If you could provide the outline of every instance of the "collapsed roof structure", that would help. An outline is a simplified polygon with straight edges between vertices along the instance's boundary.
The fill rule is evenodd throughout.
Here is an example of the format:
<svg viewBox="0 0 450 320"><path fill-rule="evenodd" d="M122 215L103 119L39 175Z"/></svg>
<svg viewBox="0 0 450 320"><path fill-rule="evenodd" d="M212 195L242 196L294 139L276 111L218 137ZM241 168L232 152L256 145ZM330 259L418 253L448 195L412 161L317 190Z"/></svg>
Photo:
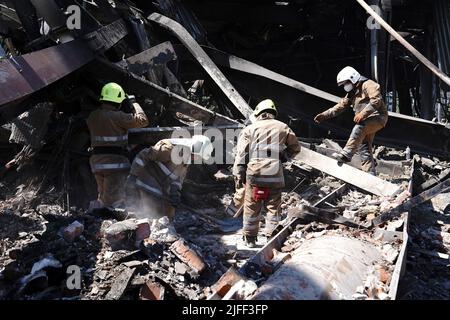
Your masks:
<svg viewBox="0 0 450 320"><path fill-rule="evenodd" d="M156 299L164 288L172 288L168 296L217 299L256 298L396 298L401 275L405 270L409 219L408 212L448 189L450 142L449 86L443 75L450 73L449 23L450 9L448 1L368 1L400 36L430 59L424 62L370 17L357 1L303 0L281 2L267 1L133 1L29 0L24 1L0 1L0 145L5 151L0 158L2 164L11 160L10 154L21 149L10 166L5 166L0 173L7 182L13 166L19 167L42 154L47 155L39 163L45 175L18 189L21 201L11 196L12 185L3 184L5 190L3 208L21 215L28 210L35 219L71 211L72 206L83 209L93 193L86 151L90 141L84 119L98 104L97 93L105 82L114 81L122 84L126 91L135 94L151 121L149 128L129 130L130 145L151 145L182 127L191 130L201 124L204 131L214 128L224 131L243 127L257 102L268 97L276 101L282 119L293 128L305 147L293 164L297 173L319 189L326 187L317 178L342 182L318 198L307 198L311 190L300 188L297 192L309 207L287 206L284 229L257 253L252 252L231 258L226 238L222 248L212 248L213 235L189 239L197 252L210 247L201 259L214 271L196 284L198 266L178 252L186 245L157 238L146 242L136 250L115 254L95 244L97 231L106 234L115 228L73 213L89 230L87 238L75 243L63 266L84 255L90 259L99 254L98 267L92 264L84 267L94 273L81 297L120 299L128 287L139 288L141 298ZM352 65L381 84L391 113L388 124L377 136L379 171L390 176L390 182L363 173L355 168L358 163L338 167L328 156L340 145L329 141L322 145L322 138L331 138L338 142L350 133L352 120L349 116L317 125L313 120L315 115L339 101L334 75L345 65ZM294 261L304 261L305 252L328 246L327 239L346 247L374 253L369 257L353 256L358 263L358 278L336 280L333 290L325 290L330 283L319 273L312 273ZM37 259L36 255L25 256L33 245L8 251L2 281L21 280L3 293L10 298L36 293L36 282L50 277L37 267L28 275L23 272ZM286 282L282 273L310 275L308 285L315 290L300 292L270 292L271 283ZM190 218L193 228L199 228L198 221L205 221L226 234L236 226L220 216L213 220L201 214L181 217L177 230L186 239L190 237L184 224ZM47 189L55 180L65 196L63 209L41 207L26 197L49 195ZM57 234L44 231L37 237L51 244L35 252L51 252L61 261L65 245L55 238ZM390 279L356 291L369 278L368 266L376 263L390 275ZM355 198L341 207L356 206L367 197L366 211L362 215L330 211L340 207L347 192ZM408 150L420 156L413 161L407 152L394 157L386 147ZM228 270L218 257L227 260L244 260L239 268ZM126 232L133 233L147 223L141 221L127 227ZM149 270L153 272L166 286L150 281ZM116 277L109 279L104 273L119 266ZM55 257L47 257L44 264L56 269ZM76 224L65 233L74 234L83 229ZM223 185L218 185L222 197L229 190ZM202 188L202 183L193 179L191 187ZM342 257L337 256L331 264L342 263ZM295 199L295 191L285 196ZM66 223L72 216L63 214ZM384 204L384 210L372 208Z"/></svg>

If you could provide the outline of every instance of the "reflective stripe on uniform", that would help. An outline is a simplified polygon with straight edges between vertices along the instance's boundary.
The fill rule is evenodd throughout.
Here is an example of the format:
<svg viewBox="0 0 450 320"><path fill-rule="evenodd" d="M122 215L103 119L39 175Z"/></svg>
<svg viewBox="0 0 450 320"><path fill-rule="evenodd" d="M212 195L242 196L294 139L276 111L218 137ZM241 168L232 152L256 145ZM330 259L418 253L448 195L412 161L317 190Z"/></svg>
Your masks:
<svg viewBox="0 0 450 320"><path fill-rule="evenodd" d="M258 224L244 224L243 229L245 231L249 231L256 230L260 227L259 226Z"/></svg>
<svg viewBox="0 0 450 320"><path fill-rule="evenodd" d="M266 144L260 143L262 144L257 144L255 148L257 150L269 150L279 152L280 150L280 145L274 144Z"/></svg>
<svg viewBox="0 0 450 320"><path fill-rule="evenodd" d="M168 177L172 180L177 180L180 178L171 171L162 163L157 161L156 163L166 176L170 176Z"/></svg>
<svg viewBox="0 0 450 320"><path fill-rule="evenodd" d="M94 141L101 142L115 142L124 141L128 141L128 133L127 135L117 136L94 136Z"/></svg>
<svg viewBox="0 0 450 320"><path fill-rule="evenodd" d="M136 157L134 161L136 161L134 162L140 166L145 166L145 164L143 160L141 158L137 157Z"/></svg>
<svg viewBox="0 0 450 320"><path fill-rule="evenodd" d="M93 170L110 170L121 169L125 169L130 168L130 164L128 163L114 163L110 164L94 164L93 166Z"/></svg>
<svg viewBox="0 0 450 320"><path fill-rule="evenodd" d="M265 177L255 177L254 180L256 182L280 182L280 183L284 181L284 178L282 177L269 177L263 178Z"/></svg>
<svg viewBox="0 0 450 320"><path fill-rule="evenodd" d="M151 193L154 193L162 196L163 195L162 191L158 188L151 186L138 179L136 179L136 185L141 187L145 190Z"/></svg>
<svg viewBox="0 0 450 320"><path fill-rule="evenodd" d="M259 216L255 217L251 217L250 215L250 217L246 215L244 215L243 219L244 223L248 223L246 222L251 223L256 222L260 220L260 217Z"/></svg>

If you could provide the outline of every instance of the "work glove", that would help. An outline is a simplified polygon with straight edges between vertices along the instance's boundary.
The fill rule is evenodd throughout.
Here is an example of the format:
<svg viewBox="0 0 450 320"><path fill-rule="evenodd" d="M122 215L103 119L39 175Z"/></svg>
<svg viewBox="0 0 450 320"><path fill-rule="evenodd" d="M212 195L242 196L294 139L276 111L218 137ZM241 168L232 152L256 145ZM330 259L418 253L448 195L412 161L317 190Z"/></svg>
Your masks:
<svg viewBox="0 0 450 320"><path fill-rule="evenodd" d="M136 97L133 95L126 95L126 99L129 104L132 105L137 102Z"/></svg>
<svg viewBox="0 0 450 320"><path fill-rule="evenodd" d="M126 95L126 97L124 101L122 103L122 110L127 113L131 113L134 111L134 107L133 104L137 102L136 99L137 98L133 95Z"/></svg>
<svg viewBox="0 0 450 320"><path fill-rule="evenodd" d="M322 113L318 114L314 119L314 120L316 123L320 123L324 121L325 119L326 121L326 116Z"/></svg>
<svg viewBox="0 0 450 320"><path fill-rule="evenodd" d="M357 113L359 114L356 114L354 118L354 122L358 124L365 119L362 118L364 118L362 113Z"/></svg>

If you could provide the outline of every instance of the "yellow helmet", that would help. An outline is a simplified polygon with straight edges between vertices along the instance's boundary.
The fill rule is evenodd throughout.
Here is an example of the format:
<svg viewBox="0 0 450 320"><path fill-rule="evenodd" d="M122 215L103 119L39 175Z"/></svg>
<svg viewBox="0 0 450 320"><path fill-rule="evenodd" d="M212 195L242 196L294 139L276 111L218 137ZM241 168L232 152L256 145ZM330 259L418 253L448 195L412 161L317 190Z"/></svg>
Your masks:
<svg viewBox="0 0 450 320"><path fill-rule="evenodd" d="M121 104L126 97L126 96L125 92L121 86L116 83L110 83L106 84L102 89L101 94L100 101L106 101Z"/></svg>
<svg viewBox="0 0 450 320"><path fill-rule="evenodd" d="M254 114L255 117L257 117L262 113L266 111L274 111L276 116L278 113L278 112L275 106L275 103L270 99L266 99L259 103L255 109L253 114Z"/></svg>

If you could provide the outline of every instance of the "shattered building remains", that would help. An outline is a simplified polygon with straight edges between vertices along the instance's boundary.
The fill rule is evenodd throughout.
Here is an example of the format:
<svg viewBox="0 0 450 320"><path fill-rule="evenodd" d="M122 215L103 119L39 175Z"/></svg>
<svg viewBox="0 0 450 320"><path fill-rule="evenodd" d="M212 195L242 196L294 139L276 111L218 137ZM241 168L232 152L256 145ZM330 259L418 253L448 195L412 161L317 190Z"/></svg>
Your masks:
<svg viewBox="0 0 450 320"><path fill-rule="evenodd" d="M450 77L450 0L341 0L249 1L221 0L92 0L32 0L0 2L0 299L68 299L214 300L421 299L450 299ZM282 196L282 221L271 239L261 238L256 248L248 249L241 242L242 218L232 218L224 212L235 191L231 163L190 166L183 187L182 203L172 224L167 218L153 219L141 213L122 222L111 216L87 214L88 203L96 197L96 184L89 165L90 136L85 119L99 106L98 93L106 82L119 82L127 93L134 94L150 120L147 127L128 131L130 160L142 149L181 132L200 134L223 133L215 145L224 147L224 158L231 159L239 130L246 126L256 104L267 97L276 101L280 120L288 124L299 138L303 150L283 166L287 184ZM375 137L376 176L361 171L359 157L341 166L330 155L341 150L354 125L350 112L332 122L314 123L314 116L339 102L343 90L336 86L336 73L349 64L379 83L389 111L389 123ZM80 279L69 277L78 270ZM375 17L364 5L376 10Z"/></svg>

